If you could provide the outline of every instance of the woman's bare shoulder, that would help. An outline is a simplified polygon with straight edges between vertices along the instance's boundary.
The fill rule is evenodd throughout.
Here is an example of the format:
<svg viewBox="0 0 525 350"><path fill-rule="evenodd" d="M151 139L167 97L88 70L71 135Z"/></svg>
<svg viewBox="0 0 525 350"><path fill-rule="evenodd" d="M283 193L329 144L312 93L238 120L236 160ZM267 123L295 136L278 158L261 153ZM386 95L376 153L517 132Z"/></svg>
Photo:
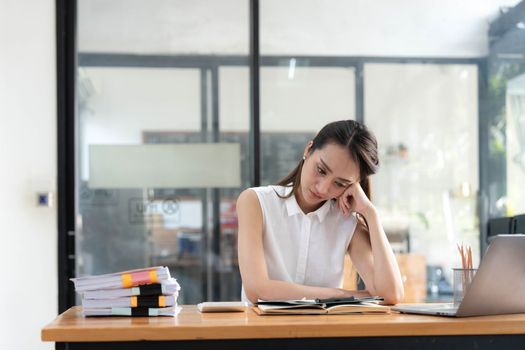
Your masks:
<svg viewBox="0 0 525 350"><path fill-rule="evenodd" d="M249 188L242 191L237 200L237 204L248 204L258 202L257 196L256 192L253 189Z"/></svg>
<svg viewBox="0 0 525 350"><path fill-rule="evenodd" d="M257 194L251 189L246 189L238 197L236 206L239 225L239 234L244 231L255 232L261 232L262 228L263 215L262 210Z"/></svg>
<svg viewBox="0 0 525 350"><path fill-rule="evenodd" d="M237 200L236 207L237 205L237 211L246 211L251 212L255 211L260 212L261 208L257 194L253 189L249 188L241 192Z"/></svg>

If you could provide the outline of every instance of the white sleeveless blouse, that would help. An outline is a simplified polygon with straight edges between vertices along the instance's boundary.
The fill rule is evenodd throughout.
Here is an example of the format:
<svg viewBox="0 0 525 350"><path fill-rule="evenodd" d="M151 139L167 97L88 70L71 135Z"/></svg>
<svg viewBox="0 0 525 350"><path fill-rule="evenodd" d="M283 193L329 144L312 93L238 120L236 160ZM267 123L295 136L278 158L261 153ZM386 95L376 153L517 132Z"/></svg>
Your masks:
<svg viewBox="0 0 525 350"><path fill-rule="evenodd" d="M344 273L344 258L355 229L357 221L355 214L345 218L334 201L326 201L317 211L306 214L301 210L294 195L286 199L280 198L277 193L283 196L291 191L291 187L275 186L265 186L250 189L256 192L262 210L263 220L263 248L268 274L270 279L290 282L305 285L338 288L342 288ZM244 291L244 285L241 292L243 301L249 301Z"/></svg>

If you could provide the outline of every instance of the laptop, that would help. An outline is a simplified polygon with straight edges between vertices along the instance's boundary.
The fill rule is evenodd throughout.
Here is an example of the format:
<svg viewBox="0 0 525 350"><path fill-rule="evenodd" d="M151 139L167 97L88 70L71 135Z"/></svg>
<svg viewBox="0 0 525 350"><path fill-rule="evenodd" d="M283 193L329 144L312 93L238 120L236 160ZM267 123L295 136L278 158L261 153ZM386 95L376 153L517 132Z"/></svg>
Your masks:
<svg viewBox="0 0 525 350"><path fill-rule="evenodd" d="M390 309L404 313L458 317L507 314L520 313L525 313L525 299L522 294L525 289L525 235L521 234L499 235L494 238L489 246L476 274L461 303L455 307L453 303L435 303L411 305L398 304Z"/></svg>

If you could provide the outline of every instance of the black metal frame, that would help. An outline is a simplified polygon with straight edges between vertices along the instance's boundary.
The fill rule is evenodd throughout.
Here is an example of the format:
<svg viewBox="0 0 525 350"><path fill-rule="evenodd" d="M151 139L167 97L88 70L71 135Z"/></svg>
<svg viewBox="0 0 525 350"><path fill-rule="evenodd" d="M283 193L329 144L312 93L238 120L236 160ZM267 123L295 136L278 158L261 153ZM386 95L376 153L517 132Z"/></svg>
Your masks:
<svg viewBox="0 0 525 350"><path fill-rule="evenodd" d="M479 84L478 94L479 108L478 113L479 117L478 124L479 162L478 166L479 188L477 213L478 211L480 236L479 240L480 248L480 255L483 256L487 246L486 237L487 239L488 213L488 190L489 186L488 171L489 166L488 162L489 156L489 113L487 104L485 100L488 95L488 75L487 62L485 59L479 66L478 86Z"/></svg>
<svg viewBox="0 0 525 350"><path fill-rule="evenodd" d="M208 102L209 98L208 93L208 69L202 68L200 71L200 78L201 82L200 86L201 104L201 142L207 142L208 134ZM208 213L208 201L207 190L203 188L201 195L201 200L203 213ZM202 272L202 280L206 282L207 274L207 268L208 260L207 254L203 254L201 261L202 266L205 267ZM204 214L202 217L202 224L203 232L209 232L208 219ZM203 239L203 251L208 252L208 239ZM203 283L201 290L202 295L207 295L207 283Z"/></svg>
<svg viewBox="0 0 525 350"><path fill-rule="evenodd" d="M76 1L56 0L56 30L57 52L57 176L58 236L58 310L60 314L76 303L74 291L70 283L69 278L74 276L75 266L75 241L74 237L75 227L74 221L75 213L75 111L76 97L75 99L76 33Z"/></svg>
<svg viewBox="0 0 525 350"><path fill-rule="evenodd" d="M221 234L220 221L220 191L217 187L211 190L212 211L213 225L211 238L212 266L218 266L221 248L220 243ZM213 67L211 70L212 98L212 142L216 143L220 141L219 124L219 86L219 72L218 67ZM212 269L211 284L208 288L211 288L211 296L212 300L218 300L218 296L220 295L220 276L216 270Z"/></svg>
<svg viewBox="0 0 525 350"><path fill-rule="evenodd" d="M211 72L212 95L218 95L218 66L250 66L251 128L251 156L250 179L253 186L260 186L260 127L259 104L259 74L261 66L281 66L290 60L292 56L261 56L259 50L259 0L250 0L250 49L249 56L224 56L212 55L208 56L188 55L177 56L116 54L110 53L82 53L76 56L76 0L56 0L57 43L58 143L58 236L59 312L63 312L75 303L75 295L68 278L74 277L75 267L74 223L75 209L75 112L76 105L75 86L75 78L77 63L81 66L106 67L114 66L125 67L163 67L196 68L201 69L201 81L208 85L207 73ZM356 86L355 94L356 102L356 119L364 123L364 64L369 63L463 64L473 64L479 67L479 90L480 102L485 86L486 59L476 58L383 57L352 56L348 57L303 56L293 56L299 62L310 66L351 67L355 68ZM479 143L480 147L480 189L483 194L485 183L482 173L486 163L486 137L481 119L482 114L480 109ZM212 249L220 254L218 226L214 224L212 242ZM214 130L218 131L218 99L214 98L215 104L211 108ZM487 214L481 206L479 213L482 232L480 239L484 240L483 229ZM203 99L202 125L207 124L207 99ZM203 129L203 137L207 137L209 131ZM217 137L214 132L213 139L216 143ZM203 97L208 91L201 90Z"/></svg>
<svg viewBox="0 0 525 350"><path fill-rule="evenodd" d="M218 66L246 66L250 57L241 55L179 55L175 56L165 55L146 55L111 53L96 53L84 52L78 54L78 65L86 67L145 67L168 68L210 68ZM257 66L282 66L292 58L300 62L304 62L310 67L355 67L369 63L387 63L406 64L410 63L425 64L471 64L478 65L486 60L483 58L450 58L428 57L394 57L346 56L313 56L291 55L284 56L280 55L261 55ZM252 59L249 63L254 64Z"/></svg>
<svg viewBox="0 0 525 350"><path fill-rule="evenodd" d="M250 125L251 134L250 141L250 153L252 157L251 166L252 171L250 175L252 186L260 186L260 165L261 161L260 152L260 107L259 103L260 91L259 92L260 85L259 81L260 67L259 34L259 0L251 0L249 10L249 19L250 65L250 96L251 100L250 107L251 116Z"/></svg>

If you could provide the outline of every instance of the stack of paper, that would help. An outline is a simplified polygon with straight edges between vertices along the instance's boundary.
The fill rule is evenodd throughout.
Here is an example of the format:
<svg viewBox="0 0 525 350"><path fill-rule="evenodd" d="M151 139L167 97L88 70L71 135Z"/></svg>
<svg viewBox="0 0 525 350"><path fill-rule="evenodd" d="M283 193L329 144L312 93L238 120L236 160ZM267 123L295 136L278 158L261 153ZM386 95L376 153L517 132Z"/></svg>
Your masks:
<svg viewBox="0 0 525 350"><path fill-rule="evenodd" d="M83 312L85 316L175 316L180 310L177 304L177 300L180 287L176 280L171 278L168 267L153 267L101 275L80 277L71 279L75 285L75 289L82 297Z"/></svg>

